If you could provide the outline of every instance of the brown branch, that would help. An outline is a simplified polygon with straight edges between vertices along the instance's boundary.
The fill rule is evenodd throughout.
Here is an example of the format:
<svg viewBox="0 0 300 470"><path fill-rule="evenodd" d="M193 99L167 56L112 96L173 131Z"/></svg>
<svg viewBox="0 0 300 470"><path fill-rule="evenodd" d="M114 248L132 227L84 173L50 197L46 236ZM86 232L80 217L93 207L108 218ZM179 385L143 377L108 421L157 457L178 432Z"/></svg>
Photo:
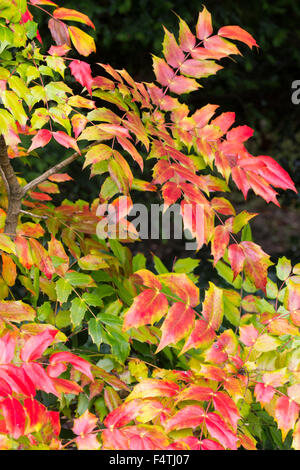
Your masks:
<svg viewBox="0 0 300 470"><path fill-rule="evenodd" d="M77 152L74 153L74 154L62 161L45 172L30 182L22 188L25 194L29 191L35 188L36 186L44 181L54 174L58 172L67 166L75 160L80 156L82 155ZM85 148L82 152L83 153L87 152L87 151L98 143L99 142L93 142L95 143L91 144Z"/></svg>
<svg viewBox="0 0 300 470"><path fill-rule="evenodd" d="M4 138L1 134L0 136L0 162L1 172L7 190L8 196L8 207L4 233L10 233L14 235L16 233L16 229L21 208L22 199L25 194L17 179L16 175L8 157L7 148Z"/></svg>

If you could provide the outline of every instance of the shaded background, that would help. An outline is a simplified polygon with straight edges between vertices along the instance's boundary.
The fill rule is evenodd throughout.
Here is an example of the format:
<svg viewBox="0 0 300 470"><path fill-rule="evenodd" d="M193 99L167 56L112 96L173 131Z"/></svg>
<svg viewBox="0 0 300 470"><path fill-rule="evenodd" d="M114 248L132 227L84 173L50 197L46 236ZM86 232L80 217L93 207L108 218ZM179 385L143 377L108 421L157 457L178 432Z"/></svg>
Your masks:
<svg viewBox="0 0 300 470"><path fill-rule="evenodd" d="M294 105L291 100L292 91L291 86L294 80L300 79L300 3L290 0L261 0L242 2L231 0L205 0L204 4L211 13L215 30L224 25L236 24L244 28L254 36L260 46L259 50L251 50L242 44L237 44L244 56L220 61L224 68L216 75L200 81L204 88L188 96L187 101L193 109L209 103L219 104L223 111L236 111L238 124L247 124L256 131L246 148L255 155L269 155L276 159L291 175L300 190L300 105ZM87 59L96 71L96 62L108 63L117 68L126 68L135 79L149 81L153 80L151 53L160 55L163 36L162 24L173 32L177 32L177 19L174 12L178 14L193 28L197 21L198 13L203 4L197 0L100 0L70 0L63 3L64 7L75 8L88 15L97 27L93 34L97 44L97 52ZM250 194L246 203L240 193L234 190L230 198L237 208L261 213L251 223L255 241L274 257L285 255L299 262L300 258L300 197L290 191L280 193L281 209ZM71 165L69 173L76 181L75 185L62 185L62 192L70 199L91 199L99 194L99 181L95 178L89 181L89 170L82 172L80 161ZM138 250L155 251L167 265L177 256L187 256L191 253L182 253L183 246L176 241L165 242L161 241L136 246ZM31 166L26 169L26 179L30 180L53 164L53 152L47 147L48 151L39 159L31 159ZM41 32L47 46L48 31L44 15Z"/></svg>

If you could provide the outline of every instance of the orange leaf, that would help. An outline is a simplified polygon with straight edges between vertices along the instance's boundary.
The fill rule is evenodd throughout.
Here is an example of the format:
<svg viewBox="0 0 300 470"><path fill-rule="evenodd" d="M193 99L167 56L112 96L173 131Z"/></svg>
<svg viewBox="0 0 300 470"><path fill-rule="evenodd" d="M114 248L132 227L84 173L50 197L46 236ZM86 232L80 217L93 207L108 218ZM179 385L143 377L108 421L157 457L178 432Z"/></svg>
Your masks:
<svg viewBox="0 0 300 470"><path fill-rule="evenodd" d="M223 290L217 287L211 282L209 282L209 288L206 292L205 297L203 304L202 314L208 323L208 327L210 327L214 330L218 330L222 322L224 310L223 301Z"/></svg>
<svg viewBox="0 0 300 470"><path fill-rule="evenodd" d="M173 304L168 313L161 329L162 333L162 336L156 352L157 353L171 343L175 344L187 335L187 334L191 329L194 323L195 317L195 312L192 308L185 304L180 302L177 302Z"/></svg>
<svg viewBox="0 0 300 470"><path fill-rule="evenodd" d="M34 309L29 305L26 304L21 301L6 301L2 300L0 303L0 317L1 319L13 322L32 321L35 319L36 313Z"/></svg>
<svg viewBox="0 0 300 470"><path fill-rule="evenodd" d="M158 276L158 279L174 293L182 302L187 303L190 307L195 307L200 303L199 296L199 289L189 278L186 274L182 273L166 273Z"/></svg>
<svg viewBox="0 0 300 470"><path fill-rule="evenodd" d="M246 31L240 27L238 26L226 26L219 29L218 34L220 36L232 39L238 40L245 43L246 44L252 49L253 45L258 47L258 45L253 37Z"/></svg>
<svg viewBox="0 0 300 470"><path fill-rule="evenodd" d="M177 394L179 390L179 386L174 382L156 379L145 379L140 383L135 386L133 390L127 398L126 400L131 400L139 398L162 397L172 397Z"/></svg>
<svg viewBox="0 0 300 470"><path fill-rule="evenodd" d="M61 20L66 20L77 21L85 24L95 29L94 25L87 15L81 13L77 11L72 9L63 8L59 8L55 10L54 9L53 14L54 18Z"/></svg>
<svg viewBox="0 0 300 470"><path fill-rule="evenodd" d="M96 46L93 38L89 35L77 27L71 26L68 29L72 41L74 45L77 50L81 55L86 56L90 55L92 52L96 52Z"/></svg>
<svg viewBox="0 0 300 470"><path fill-rule="evenodd" d="M150 324L160 320L165 314L168 308L168 302L164 294L158 292L151 289L146 289L134 299L134 301L132 305L126 313L124 319L123 330L125 331L133 327L137 328L143 325Z"/></svg>
<svg viewBox="0 0 300 470"><path fill-rule="evenodd" d="M208 347L213 341L215 337L215 331L211 328L210 328L205 320L200 319L195 321L195 325L190 335L186 341L180 353L180 355L192 348L199 348L203 349Z"/></svg>

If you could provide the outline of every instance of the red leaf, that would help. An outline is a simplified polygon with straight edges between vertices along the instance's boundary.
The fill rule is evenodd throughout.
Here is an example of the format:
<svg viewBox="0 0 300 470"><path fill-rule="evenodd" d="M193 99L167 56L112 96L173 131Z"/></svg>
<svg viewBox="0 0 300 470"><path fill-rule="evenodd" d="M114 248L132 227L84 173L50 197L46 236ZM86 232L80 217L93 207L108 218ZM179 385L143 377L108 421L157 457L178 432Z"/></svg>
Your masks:
<svg viewBox="0 0 300 470"><path fill-rule="evenodd" d="M226 136L227 140L232 141L236 141L243 142L249 139L253 135L254 131L249 127L245 125L243 126L239 126L232 129L228 132Z"/></svg>
<svg viewBox="0 0 300 470"><path fill-rule="evenodd" d="M162 189L162 193L164 201L164 208L165 210L171 205L175 203L181 195L181 191L180 187L177 183L171 182L166 182L163 187Z"/></svg>
<svg viewBox="0 0 300 470"><path fill-rule="evenodd" d="M26 398L24 401L24 409L26 413L29 422L27 423L26 428L26 433L38 432L43 424L46 424L47 420L47 410L44 405L40 403L32 398Z"/></svg>
<svg viewBox="0 0 300 470"><path fill-rule="evenodd" d="M165 428L168 433L174 429L178 430L186 428L195 428L201 425L206 416L205 412L200 406L196 405L190 405L185 407L179 411L172 417L167 420L165 424Z"/></svg>
<svg viewBox="0 0 300 470"><path fill-rule="evenodd" d="M195 385L190 385L189 387L183 390L178 394L176 402L187 400L207 401L211 399L215 392L211 389L212 388Z"/></svg>
<svg viewBox="0 0 300 470"><path fill-rule="evenodd" d="M106 427L112 428L116 427L117 428L124 426L134 420L139 413L140 409L143 404L143 402L139 400L133 400L123 404L109 413L103 422Z"/></svg>
<svg viewBox="0 0 300 470"><path fill-rule="evenodd" d="M237 423L240 418L239 410L233 400L226 393L222 392L217 392L213 394L213 403L215 408L220 414L232 427L237 432Z"/></svg>
<svg viewBox="0 0 300 470"><path fill-rule="evenodd" d="M126 152L127 151L138 164L142 172L143 170L143 159L142 157L137 151L133 144L127 139L119 136L117 139L119 143L123 148Z"/></svg>
<svg viewBox="0 0 300 470"><path fill-rule="evenodd" d="M12 398L7 398L1 401L0 405L1 409L3 415L5 420L5 424L8 432L14 439L17 439L23 435L25 430L26 418L25 412L20 402L16 398L10 397Z"/></svg>
<svg viewBox="0 0 300 470"><path fill-rule="evenodd" d="M164 316L167 311L168 307L168 302L164 294L158 292L151 289L147 289L137 296L134 300L133 304L125 314L124 319L123 330L125 331L133 327L137 328L143 325L150 324L160 320Z"/></svg>
<svg viewBox="0 0 300 470"><path fill-rule="evenodd" d="M54 384L57 394L61 395L61 393L68 394L73 394L78 395L78 394L83 392L83 391L82 387L77 384L76 382L64 379L58 378L52 378L53 386Z"/></svg>
<svg viewBox="0 0 300 470"><path fill-rule="evenodd" d="M222 446L217 442L210 439L203 439L200 444L200 450L225 450L223 446Z"/></svg>
<svg viewBox="0 0 300 470"><path fill-rule="evenodd" d="M67 255L61 242L55 239L52 234L50 242L48 244L48 250L50 257L56 256L57 257L62 259L63 261L60 265L55 268L56 269L56 273L63 277L65 275L69 268L69 259Z"/></svg>
<svg viewBox="0 0 300 470"><path fill-rule="evenodd" d="M227 113L223 113L212 121L211 122L210 124L216 126L218 126L223 132L223 134L225 134L235 121L235 113L233 112L225 112Z"/></svg>
<svg viewBox="0 0 300 470"><path fill-rule="evenodd" d="M48 201L52 200L52 197L50 195L39 192L30 191L28 194L31 198L40 201Z"/></svg>
<svg viewBox="0 0 300 470"><path fill-rule="evenodd" d="M215 229L213 238L212 243L212 254L214 258L214 267L217 263L224 255L230 239L230 235L229 237L230 232L229 228L225 225L218 225Z"/></svg>
<svg viewBox="0 0 300 470"><path fill-rule="evenodd" d="M50 141L52 137L52 132L46 129L43 129L39 130L32 140L31 146L29 147L28 152L29 153L35 149L37 148L46 146Z"/></svg>
<svg viewBox="0 0 300 470"><path fill-rule="evenodd" d="M229 246L228 251L228 258L232 269L234 274L234 279L233 277L234 280L237 276L243 269L245 259L245 255L243 249L240 245L236 244L233 244Z"/></svg>
<svg viewBox="0 0 300 470"><path fill-rule="evenodd" d="M15 239L15 243L17 256L22 265L27 269L31 268L33 264L33 261L30 247L27 239L26 238L21 236L17 236Z"/></svg>
<svg viewBox="0 0 300 470"><path fill-rule="evenodd" d="M58 56L65 56L70 49L70 48L68 45L64 44L65 45L57 46L51 46L49 50L48 51L49 55Z"/></svg>
<svg viewBox="0 0 300 470"><path fill-rule="evenodd" d="M164 86L168 86L170 82L175 75L173 70L164 60L155 56L153 56L153 68L156 78L156 79L160 84Z"/></svg>
<svg viewBox="0 0 300 470"><path fill-rule="evenodd" d="M62 131L56 131L58 132L54 132L53 135L54 139L61 145L67 148L73 148L77 153L81 154L80 150L75 139L69 136L69 135Z"/></svg>
<svg viewBox="0 0 300 470"><path fill-rule="evenodd" d="M51 393L58 396L56 389L53 384L52 379L50 379L46 372L40 364L33 362L23 363L22 368L30 379L31 379L36 389L41 390L47 393Z"/></svg>
<svg viewBox="0 0 300 470"><path fill-rule="evenodd" d="M72 74L79 83L84 87L86 87L90 95L92 95L92 88L93 80L91 72L91 68L89 64L85 62L77 60L73 60L70 64L69 66L71 70Z"/></svg>
<svg viewBox="0 0 300 470"><path fill-rule="evenodd" d="M191 333L181 351L180 354L182 354L192 348L199 348L203 349L209 346L213 341L216 335L214 330L208 326L207 321L200 319L195 321L195 325Z"/></svg>
<svg viewBox="0 0 300 470"><path fill-rule="evenodd" d="M91 364L85 360L71 353L67 352L60 352L53 354L50 358L49 363L50 361L50 365L55 365L64 362L71 364L75 369L81 372L89 378L92 382L94 381L93 376L91 372Z"/></svg>
<svg viewBox="0 0 300 470"><path fill-rule="evenodd" d="M219 35L226 38L238 40L245 43L246 44L252 49L253 45L258 47L258 45L253 37L246 31L240 27L238 26L226 26L219 29L218 34Z"/></svg>
<svg viewBox="0 0 300 470"><path fill-rule="evenodd" d="M13 392L27 396L35 396L36 390L33 383L22 368L14 366L12 363L7 365L0 365L0 376L11 388Z"/></svg>
<svg viewBox="0 0 300 470"><path fill-rule="evenodd" d="M28 339L23 347L22 347L20 355L21 359L26 362L29 361L33 361L41 357L43 353L53 341L59 330L46 330L39 334L32 336Z"/></svg>
<svg viewBox="0 0 300 470"><path fill-rule="evenodd" d="M172 397L177 394L179 390L179 386L175 383L170 381L154 379L144 379L142 382L136 385L131 393L126 399L129 400L140 398L161 397Z"/></svg>
<svg viewBox="0 0 300 470"><path fill-rule="evenodd" d="M205 420L206 427L208 431L212 437L217 439L225 448L233 450L237 450L237 437L230 429L220 416L215 413L209 413Z"/></svg>
<svg viewBox="0 0 300 470"><path fill-rule="evenodd" d="M195 317L195 312L192 308L185 304L180 302L176 302L170 308L162 327L161 326L162 336L160 342L157 348L156 353L160 351L170 344L175 344L187 335L192 328L194 323Z"/></svg>

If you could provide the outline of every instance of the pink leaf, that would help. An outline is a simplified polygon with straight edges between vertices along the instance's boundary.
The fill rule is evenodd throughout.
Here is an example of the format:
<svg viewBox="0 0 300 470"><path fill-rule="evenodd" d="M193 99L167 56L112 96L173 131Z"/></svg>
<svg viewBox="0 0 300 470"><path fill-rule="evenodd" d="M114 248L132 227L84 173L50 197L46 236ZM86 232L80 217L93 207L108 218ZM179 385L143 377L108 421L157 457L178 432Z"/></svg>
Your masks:
<svg viewBox="0 0 300 470"><path fill-rule="evenodd" d="M198 21L196 26L196 30L197 38L201 39L202 40L210 36L213 32L212 22L211 15L205 7L204 6L202 12L199 13Z"/></svg>
<svg viewBox="0 0 300 470"><path fill-rule="evenodd" d="M37 148L46 146L50 141L52 137L52 133L48 130L46 129L42 129L37 132L37 134L33 137L32 142L30 148L28 149L28 153L29 153L35 149Z"/></svg>

